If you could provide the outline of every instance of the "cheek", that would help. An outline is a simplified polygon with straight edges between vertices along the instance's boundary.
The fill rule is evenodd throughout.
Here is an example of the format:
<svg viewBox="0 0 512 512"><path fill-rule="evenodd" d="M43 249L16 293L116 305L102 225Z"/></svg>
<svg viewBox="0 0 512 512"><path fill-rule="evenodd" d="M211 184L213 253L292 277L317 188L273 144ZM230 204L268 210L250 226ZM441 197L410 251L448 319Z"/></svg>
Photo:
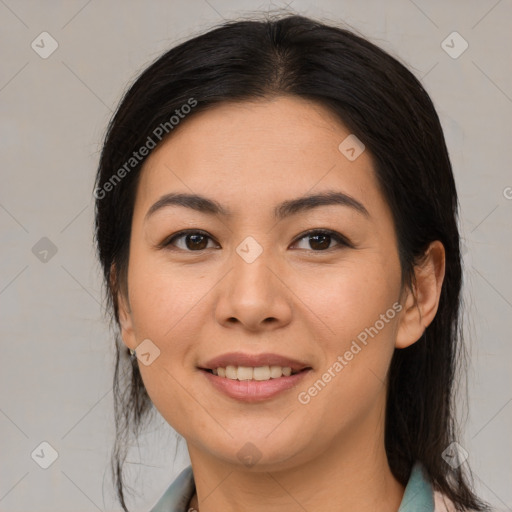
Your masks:
<svg viewBox="0 0 512 512"><path fill-rule="evenodd" d="M156 340L161 340L171 338L176 330L182 331L184 324L197 316L197 306L205 293L204 288L207 284L202 278L194 277L178 269L170 270L170 266L168 266L157 258L141 254L140 257L135 256L130 264L128 281L129 287L130 300L136 333L140 336Z"/></svg>
<svg viewBox="0 0 512 512"><path fill-rule="evenodd" d="M355 409L370 403L381 391L394 349L396 333L401 305L397 302L400 291L400 270L398 261L391 258L386 259L376 253L352 261L337 271L330 270L328 275L316 280L317 286L304 301L322 319L326 326L323 347L325 358L323 366L320 370L322 381L328 381L324 404L333 403L352 403L356 399L359 404L353 404Z"/></svg>
<svg viewBox="0 0 512 512"><path fill-rule="evenodd" d="M386 375L393 355L400 306L395 300L395 292L384 286L362 286L366 278L357 279L352 273L350 278L340 279L334 283L331 282L328 291L322 298L322 304L315 304L323 309L317 310L328 312L328 316L325 320L329 327L329 335L322 340L323 359L315 380L309 383L309 387L301 387L301 403L310 400L309 410L315 417L322 418L321 430L327 436L354 423L363 422L363 418L374 411L377 403L379 409L384 404Z"/></svg>
<svg viewBox="0 0 512 512"><path fill-rule="evenodd" d="M390 258L386 261L377 254L351 258L344 262L343 266L327 268L323 273L316 272L313 279L299 279L294 285L297 294L315 316L323 321L326 333L333 339L346 341L356 337L359 333L372 326L379 320L380 316L386 313L398 299L400 292L400 276L399 265ZM396 315L393 309L385 320L393 319ZM386 326L391 323L386 321Z"/></svg>
<svg viewBox="0 0 512 512"><path fill-rule="evenodd" d="M190 398L195 394L195 390L184 384L190 381L190 357L198 337L199 326L203 325L206 313L201 299L205 292L202 287L202 283L193 282L181 272L166 272L164 267L148 260L141 266L135 257L129 274L129 289L133 323L136 337L138 342L148 339L158 348L159 355L148 367L139 360L138 365L144 385L155 407L178 432L185 434L189 426L187 418L197 416L197 402Z"/></svg>

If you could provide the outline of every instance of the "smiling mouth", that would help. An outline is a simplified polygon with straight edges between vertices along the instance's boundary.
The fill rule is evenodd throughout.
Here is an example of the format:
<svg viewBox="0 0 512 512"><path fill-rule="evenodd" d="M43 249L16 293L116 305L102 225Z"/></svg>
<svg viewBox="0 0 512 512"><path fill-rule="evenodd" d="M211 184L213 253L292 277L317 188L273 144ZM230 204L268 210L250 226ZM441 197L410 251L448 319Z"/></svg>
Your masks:
<svg viewBox="0 0 512 512"><path fill-rule="evenodd" d="M247 403L257 403L277 397L282 393L289 391L298 386L314 369L310 367L296 368L293 374L290 367L270 366L247 367L239 366L226 366L226 368L218 367L213 369L203 368L198 368L213 388L232 399Z"/></svg>

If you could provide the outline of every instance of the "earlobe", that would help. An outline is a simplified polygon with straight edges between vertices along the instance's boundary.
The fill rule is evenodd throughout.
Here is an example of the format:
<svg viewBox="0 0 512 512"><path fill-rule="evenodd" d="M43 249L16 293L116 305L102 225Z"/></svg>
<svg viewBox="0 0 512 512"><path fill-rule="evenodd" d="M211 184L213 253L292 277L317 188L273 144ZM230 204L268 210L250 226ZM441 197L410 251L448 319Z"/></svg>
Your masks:
<svg viewBox="0 0 512 512"><path fill-rule="evenodd" d="M399 323L395 345L396 348L406 348L419 340L428 326L433 320L437 312L445 271L445 252L443 244L439 241L434 241L429 246L421 262L416 265L414 269L415 279L413 283L413 289L408 289L405 295L403 309Z"/></svg>

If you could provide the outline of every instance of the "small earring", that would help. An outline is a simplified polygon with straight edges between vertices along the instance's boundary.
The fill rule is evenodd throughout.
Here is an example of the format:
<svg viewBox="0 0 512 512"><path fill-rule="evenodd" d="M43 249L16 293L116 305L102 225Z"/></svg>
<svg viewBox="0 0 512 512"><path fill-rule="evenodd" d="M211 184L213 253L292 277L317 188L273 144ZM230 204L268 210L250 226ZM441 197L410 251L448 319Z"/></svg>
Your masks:
<svg viewBox="0 0 512 512"><path fill-rule="evenodd" d="M130 354L130 356L132 360L135 359L136 355L136 351L135 350L130 348L129 350Z"/></svg>

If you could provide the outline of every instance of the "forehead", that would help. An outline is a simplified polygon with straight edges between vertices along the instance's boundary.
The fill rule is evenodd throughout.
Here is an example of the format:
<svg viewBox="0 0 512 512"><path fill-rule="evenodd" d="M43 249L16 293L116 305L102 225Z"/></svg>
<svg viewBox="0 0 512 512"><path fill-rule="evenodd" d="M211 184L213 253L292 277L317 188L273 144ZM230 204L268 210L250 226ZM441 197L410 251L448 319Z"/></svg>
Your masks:
<svg viewBox="0 0 512 512"><path fill-rule="evenodd" d="M265 100L223 103L205 111L194 113L167 139L153 151L144 164L137 194L136 207L148 209L163 194L173 191L204 194L216 198L221 204L228 204L234 213L251 210L256 213L259 208L290 198L327 189L339 190L356 198L367 205L368 210L386 207L379 192L373 168L372 158L368 151L364 151L352 162L339 149L340 144L352 134L329 110L317 103L294 97L279 97Z"/></svg>

